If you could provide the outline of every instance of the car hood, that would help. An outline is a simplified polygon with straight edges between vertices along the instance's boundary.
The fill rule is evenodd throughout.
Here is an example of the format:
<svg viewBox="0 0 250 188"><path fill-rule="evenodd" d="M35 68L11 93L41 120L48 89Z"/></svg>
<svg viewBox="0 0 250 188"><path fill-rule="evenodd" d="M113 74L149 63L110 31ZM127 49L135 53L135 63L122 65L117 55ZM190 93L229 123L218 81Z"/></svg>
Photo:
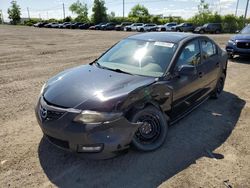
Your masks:
<svg viewBox="0 0 250 188"><path fill-rule="evenodd" d="M94 65L84 65L71 69L67 70L57 75L49 80L46 85L44 90L43 95L46 101L54 105L63 107L72 108L76 107L89 100L93 101L100 102L111 100L125 96L132 91L143 86L149 85L155 82L155 78L151 77L146 77L137 75L133 75L122 73L115 72L110 70L99 68Z"/></svg>
<svg viewBox="0 0 250 188"><path fill-rule="evenodd" d="M234 35L231 39L231 40L235 40L233 41L238 40L250 40L250 34L236 34L238 35Z"/></svg>

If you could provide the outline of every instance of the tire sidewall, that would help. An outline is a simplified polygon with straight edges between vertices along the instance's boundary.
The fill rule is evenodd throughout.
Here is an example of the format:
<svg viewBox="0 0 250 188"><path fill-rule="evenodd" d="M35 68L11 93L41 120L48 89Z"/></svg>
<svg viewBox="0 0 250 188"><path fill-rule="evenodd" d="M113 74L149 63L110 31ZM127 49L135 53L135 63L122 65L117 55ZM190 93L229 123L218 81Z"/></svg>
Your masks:
<svg viewBox="0 0 250 188"><path fill-rule="evenodd" d="M160 130L161 128L160 134L156 141L153 143L149 144L145 144L139 143L137 139L134 137L133 136L132 142L132 146L141 151L150 151L155 150L161 146L164 142L166 138L168 130L168 124L167 119L163 113L159 110L156 108L152 106L149 106L145 108L136 112L131 119L132 122L137 122L137 121L142 115L150 113L155 114L158 118L160 122Z"/></svg>
<svg viewBox="0 0 250 188"><path fill-rule="evenodd" d="M223 91L225 82L225 79L226 77L224 73L222 73L218 80L214 91L212 97L216 99L218 99ZM223 80L223 82L222 89L220 93L217 92L218 85L221 79Z"/></svg>

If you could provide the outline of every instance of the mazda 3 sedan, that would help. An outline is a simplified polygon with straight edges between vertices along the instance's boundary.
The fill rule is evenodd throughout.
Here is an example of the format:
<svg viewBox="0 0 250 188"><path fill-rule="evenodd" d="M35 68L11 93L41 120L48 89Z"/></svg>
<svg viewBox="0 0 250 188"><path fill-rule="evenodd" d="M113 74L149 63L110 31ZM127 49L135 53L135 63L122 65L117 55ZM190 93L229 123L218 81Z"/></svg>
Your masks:
<svg viewBox="0 0 250 188"><path fill-rule="evenodd" d="M160 147L167 137L168 127L186 115L209 97L218 98L223 89L227 67L227 53L220 48L214 41L205 36L182 33L157 33L153 32L131 36L119 42L90 64L84 65L66 70L48 80L42 88L35 111L38 122L46 138L52 143L62 148L93 158L107 158L115 156L131 146L142 151L151 151Z"/></svg>

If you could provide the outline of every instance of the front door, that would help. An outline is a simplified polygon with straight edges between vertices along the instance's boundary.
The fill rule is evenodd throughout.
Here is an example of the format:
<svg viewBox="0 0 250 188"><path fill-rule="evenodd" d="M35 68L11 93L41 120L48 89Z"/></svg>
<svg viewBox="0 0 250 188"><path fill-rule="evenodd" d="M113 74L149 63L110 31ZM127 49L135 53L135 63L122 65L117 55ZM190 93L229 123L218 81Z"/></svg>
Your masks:
<svg viewBox="0 0 250 188"><path fill-rule="evenodd" d="M187 65L194 66L195 71L198 64L200 64L201 58L201 54L199 42L197 39L186 44L182 50L178 58L177 59L175 66L174 71L178 76L174 76L174 78L170 81L169 85L172 87L173 91L173 101L171 115L170 115L172 119L175 119L182 115L194 105L196 104L196 100L200 97L200 93L202 89L202 86L200 82L199 76L197 72L193 74L187 74L187 75L179 73L178 72L181 68L183 65Z"/></svg>

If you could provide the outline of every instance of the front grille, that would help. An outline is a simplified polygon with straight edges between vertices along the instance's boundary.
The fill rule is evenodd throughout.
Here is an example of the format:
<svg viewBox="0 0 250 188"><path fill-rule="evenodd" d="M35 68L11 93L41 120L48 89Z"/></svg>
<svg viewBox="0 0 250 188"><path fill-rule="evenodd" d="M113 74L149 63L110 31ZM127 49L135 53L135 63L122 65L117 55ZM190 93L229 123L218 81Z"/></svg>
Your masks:
<svg viewBox="0 0 250 188"><path fill-rule="evenodd" d="M65 112L61 112L48 110L47 112L47 116L46 120L52 121L55 120L59 119L64 113Z"/></svg>
<svg viewBox="0 0 250 188"><path fill-rule="evenodd" d="M69 149L69 143L66 141L55 138L48 135L46 135L46 137L51 143L63 148L68 149Z"/></svg>
<svg viewBox="0 0 250 188"><path fill-rule="evenodd" d="M250 49L250 41L248 42L237 42L237 47L240 48L246 49Z"/></svg>

